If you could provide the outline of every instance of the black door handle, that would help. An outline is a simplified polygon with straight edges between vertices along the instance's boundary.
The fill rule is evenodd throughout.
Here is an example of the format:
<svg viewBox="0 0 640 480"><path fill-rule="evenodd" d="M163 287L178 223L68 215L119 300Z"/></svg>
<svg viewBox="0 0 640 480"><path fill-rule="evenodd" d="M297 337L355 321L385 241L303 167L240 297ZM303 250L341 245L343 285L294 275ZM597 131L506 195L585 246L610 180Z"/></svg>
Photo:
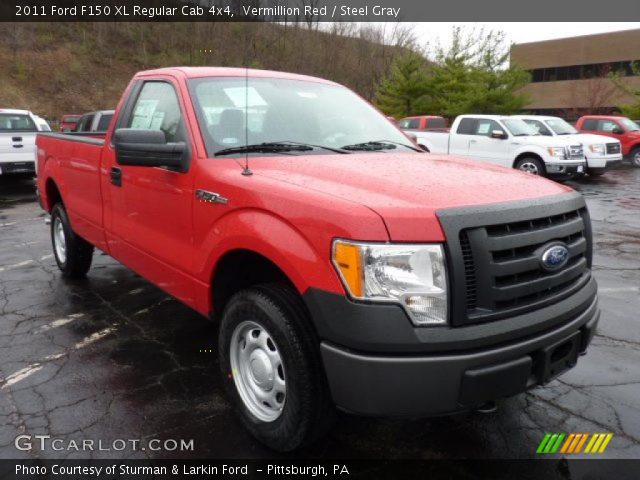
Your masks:
<svg viewBox="0 0 640 480"><path fill-rule="evenodd" d="M14 137L12 137L12 141L15 142L22 142L22 137L18 136Z"/></svg>
<svg viewBox="0 0 640 480"><path fill-rule="evenodd" d="M117 167L111 167L110 173L111 181L112 184L118 187L122 185L122 172L121 168Z"/></svg>

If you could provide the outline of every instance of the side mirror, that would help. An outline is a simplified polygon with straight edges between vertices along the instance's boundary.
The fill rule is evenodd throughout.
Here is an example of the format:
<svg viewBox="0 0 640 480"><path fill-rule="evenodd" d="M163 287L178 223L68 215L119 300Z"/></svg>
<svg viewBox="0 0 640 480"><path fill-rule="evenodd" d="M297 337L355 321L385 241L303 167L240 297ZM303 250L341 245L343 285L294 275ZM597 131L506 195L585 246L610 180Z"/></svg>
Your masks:
<svg viewBox="0 0 640 480"><path fill-rule="evenodd" d="M491 138L498 139L506 139L509 137L508 136L505 131L499 130L493 130L491 133Z"/></svg>
<svg viewBox="0 0 640 480"><path fill-rule="evenodd" d="M613 128L612 133L617 135L621 135L624 134L624 130L618 126L617 126Z"/></svg>
<svg viewBox="0 0 640 480"><path fill-rule="evenodd" d="M117 163L121 165L156 167L168 167L180 170L184 168L186 158L188 151L186 144L182 142L178 143L167 143L165 133L160 130L122 128L115 131L113 142L115 149Z"/></svg>

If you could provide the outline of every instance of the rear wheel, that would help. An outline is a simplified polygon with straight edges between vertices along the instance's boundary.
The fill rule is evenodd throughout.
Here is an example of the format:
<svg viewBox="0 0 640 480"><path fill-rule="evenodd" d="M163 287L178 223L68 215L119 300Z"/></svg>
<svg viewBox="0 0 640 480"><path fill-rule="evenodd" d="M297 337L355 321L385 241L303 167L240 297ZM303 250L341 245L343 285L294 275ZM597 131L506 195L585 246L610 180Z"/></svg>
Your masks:
<svg viewBox="0 0 640 480"><path fill-rule="evenodd" d="M631 152L630 156L632 165L637 168L640 168L640 147L635 147Z"/></svg>
<svg viewBox="0 0 640 480"><path fill-rule="evenodd" d="M56 262L64 277L73 278L77 278L85 276L91 266L94 247L76 234L71 228L66 211L62 203L58 203L53 208L51 212L51 236L54 255Z"/></svg>
<svg viewBox="0 0 640 480"><path fill-rule="evenodd" d="M513 167L521 171L535 175L545 176L546 172L543 163L539 160L535 158L531 157L527 157L519 159Z"/></svg>
<svg viewBox="0 0 640 480"><path fill-rule="evenodd" d="M318 347L319 343L311 328L301 299L293 289L280 284L267 284L241 291L231 298L223 313L219 338L220 365L228 394L236 406L242 422L254 437L274 450L289 451L310 443L326 432L331 425L334 411L321 365Z"/></svg>

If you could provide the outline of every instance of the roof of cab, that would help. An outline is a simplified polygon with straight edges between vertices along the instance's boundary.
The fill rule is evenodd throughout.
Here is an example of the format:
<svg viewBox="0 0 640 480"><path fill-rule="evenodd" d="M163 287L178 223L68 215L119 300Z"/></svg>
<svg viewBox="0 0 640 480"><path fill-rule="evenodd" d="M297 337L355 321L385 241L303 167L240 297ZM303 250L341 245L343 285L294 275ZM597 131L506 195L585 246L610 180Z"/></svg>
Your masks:
<svg viewBox="0 0 640 480"><path fill-rule="evenodd" d="M169 67L159 69L137 72L136 77L142 77L158 75L179 75L188 78L217 77L244 77L248 75L251 78L273 78L305 81L337 85L336 83L325 79L304 75L267 70L225 67Z"/></svg>
<svg viewBox="0 0 640 480"><path fill-rule="evenodd" d="M31 112L27 110L15 109L8 109L0 108L0 113L13 114L31 115Z"/></svg>

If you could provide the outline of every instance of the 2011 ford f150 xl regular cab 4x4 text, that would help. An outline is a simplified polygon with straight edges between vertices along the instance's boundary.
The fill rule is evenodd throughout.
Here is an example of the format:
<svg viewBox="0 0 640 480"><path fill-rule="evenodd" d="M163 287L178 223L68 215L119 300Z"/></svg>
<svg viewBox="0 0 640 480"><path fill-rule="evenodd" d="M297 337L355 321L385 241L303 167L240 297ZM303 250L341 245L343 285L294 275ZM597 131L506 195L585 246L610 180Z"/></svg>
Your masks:
<svg viewBox="0 0 640 480"><path fill-rule="evenodd" d="M582 196L565 186L509 169L421 152L390 122L353 92L329 81L297 75L255 70L206 68L172 68L138 73L126 90L104 139L63 134L40 134L37 140L40 202L51 215L51 237L56 260L65 277L83 276L89 270L95 245L196 310L219 322L219 362L225 384L245 426L259 439L276 450L290 450L316 439L330 426L335 406L357 414L427 416L471 410L546 382L575 365L579 355L585 352L599 320L595 282L590 271L592 243L589 216Z"/></svg>

